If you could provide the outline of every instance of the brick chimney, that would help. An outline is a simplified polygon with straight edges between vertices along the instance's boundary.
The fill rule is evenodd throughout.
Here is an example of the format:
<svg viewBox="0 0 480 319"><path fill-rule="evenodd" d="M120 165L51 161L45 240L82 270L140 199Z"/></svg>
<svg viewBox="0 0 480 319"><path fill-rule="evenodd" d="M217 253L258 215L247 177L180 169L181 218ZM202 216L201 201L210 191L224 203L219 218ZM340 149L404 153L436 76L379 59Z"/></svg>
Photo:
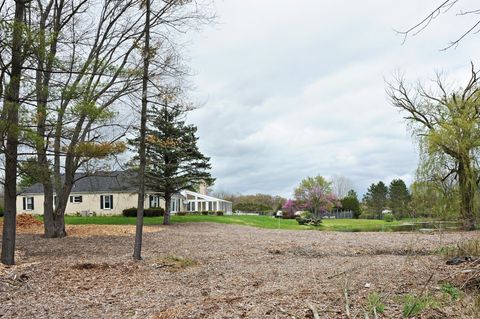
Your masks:
<svg viewBox="0 0 480 319"><path fill-rule="evenodd" d="M207 195L207 185L203 180L201 183L200 181L199 188L199 193L203 195Z"/></svg>

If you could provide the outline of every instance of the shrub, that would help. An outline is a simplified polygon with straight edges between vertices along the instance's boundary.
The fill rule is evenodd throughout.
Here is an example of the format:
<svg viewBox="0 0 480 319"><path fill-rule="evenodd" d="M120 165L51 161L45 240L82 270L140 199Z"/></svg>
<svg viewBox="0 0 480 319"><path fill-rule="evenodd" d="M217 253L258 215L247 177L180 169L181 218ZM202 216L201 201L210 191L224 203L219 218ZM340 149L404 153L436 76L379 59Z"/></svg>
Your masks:
<svg viewBox="0 0 480 319"><path fill-rule="evenodd" d="M217 211L214 213L218 216L223 216L224 215L224 211Z"/></svg>
<svg viewBox="0 0 480 319"><path fill-rule="evenodd" d="M4 209L1 205L0 207L0 217L3 217L4 215Z"/></svg>
<svg viewBox="0 0 480 319"><path fill-rule="evenodd" d="M441 291L445 294L450 296L451 300L454 301L459 300L462 296L462 292L452 285L453 284L448 283L444 283L441 287Z"/></svg>
<svg viewBox="0 0 480 319"><path fill-rule="evenodd" d="M385 214L383 216L383 220L387 222L393 222L395 219L394 215L390 213Z"/></svg>
<svg viewBox="0 0 480 319"><path fill-rule="evenodd" d="M187 212L177 212L177 215L180 216L186 216L187 214Z"/></svg>
<svg viewBox="0 0 480 319"><path fill-rule="evenodd" d="M320 226L322 221L321 218L309 217L297 217L296 219L299 224L301 225L316 226Z"/></svg>
<svg viewBox="0 0 480 319"><path fill-rule="evenodd" d="M214 211L208 211L208 215L216 215L216 212Z"/></svg>
<svg viewBox="0 0 480 319"><path fill-rule="evenodd" d="M203 215L207 215L210 213L207 211L201 211L201 214Z"/></svg>
<svg viewBox="0 0 480 319"><path fill-rule="evenodd" d="M147 208L149 209L144 209L144 217L154 217L163 216L164 214L164 209L162 208ZM123 210L122 215L126 217L136 217L137 215L137 208L133 208L135 207Z"/></svg>

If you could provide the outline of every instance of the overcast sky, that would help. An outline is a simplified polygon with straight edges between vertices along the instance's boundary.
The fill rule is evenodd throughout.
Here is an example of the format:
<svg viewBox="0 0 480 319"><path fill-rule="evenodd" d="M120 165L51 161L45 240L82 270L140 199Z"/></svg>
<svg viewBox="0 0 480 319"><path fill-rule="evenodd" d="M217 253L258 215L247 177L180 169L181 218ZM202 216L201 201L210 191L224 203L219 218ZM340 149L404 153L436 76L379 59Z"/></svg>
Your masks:
<svg viewBox="0 0 480 319"><path fill-rule="evenodd" d="M394 178L402 178L409 184L413 179L418 159L416 147L401 115L388 103L385 91L385 79L390 79L395 71L402 71L411 82L432 79L436 71L443 71L460 86L468 75L470 61L478 62L480 51L480 35L469 36L456 48L445 52L439 51L472 25L474 17L456 16L460 10L476 9L474 1L464 0L450 12L440 17L418 36L408 39L402 46L402 37L396 34L393 29L404 30L415 24L443 0L372 0L368 1L338 0L227 0L216 2L217 24L207 27L192 40L189 51L190 65L194 71L194 98L203 103L202 107L189 115L189 120L198 126L201 150L212 159L213 174L217 179L214 189L236 193L267 193L290 197L294 188L303 178L319 174L323 176L342 175L351 179L357 192L362 195L369 185L380 180L388 183Z"/></svg>

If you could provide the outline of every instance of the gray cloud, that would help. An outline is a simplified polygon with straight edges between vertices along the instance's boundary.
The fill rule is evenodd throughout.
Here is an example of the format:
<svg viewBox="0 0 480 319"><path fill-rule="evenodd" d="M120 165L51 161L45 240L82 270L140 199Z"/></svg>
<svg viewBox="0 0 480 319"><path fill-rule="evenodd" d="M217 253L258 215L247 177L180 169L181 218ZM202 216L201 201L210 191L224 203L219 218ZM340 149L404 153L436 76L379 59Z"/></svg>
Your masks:
<svg viewBox="0 0 480 319"><path fill-rule="evenodd" d="M418 155L413 141L400 114L389 105L386 98L384 80L397 70L403 70L413 82L418 78L429 79L435 70L445 70L454 79L463 79L471 57L469 52L479 52L480 44L477 38L466 39L458 49L444 52L438 50L462 31L462 23L469 24L466 20L459 20L454 14L446 16L419 35L401 45L402 39L395 34L392 28L406 28L413 24L435 5L437 1L395 1L375 0L362 2L298 0L274 1L230 0L218 3L219 24L204 31L192 39L191 60L196 73L194 98L205 102L204 106L190 114L189 121L198 125L202 152L212 157L213 173L217 180L215 188L232 192L251 193L261 192L289 196L299 181L307 176L319 174L327 177L337 174L349 177L360 194L364 193L369 184L383 179L388 184L392 178L402 178L411 183L416 168ZM460 27L451 28L453 22Z"/></svg>

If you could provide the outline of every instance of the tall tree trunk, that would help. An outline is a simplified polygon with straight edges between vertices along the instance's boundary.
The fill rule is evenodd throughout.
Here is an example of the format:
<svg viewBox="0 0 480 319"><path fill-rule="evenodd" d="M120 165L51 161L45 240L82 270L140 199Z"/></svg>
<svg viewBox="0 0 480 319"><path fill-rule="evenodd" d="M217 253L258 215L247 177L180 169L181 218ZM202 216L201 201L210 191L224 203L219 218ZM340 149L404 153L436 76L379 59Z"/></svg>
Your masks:
<svg viewBox="0 0 480 319"><path fill-rule="evenodd" d="M139 184L137 212L134 252L133 256L135 260L141 260L141 255L143 231L143 227L145 192L145 179L146 157L146 126L147 118L148 96L149 66L150 52L150 0L145 0L145 24L144 31L145 39L143 63L142 95L141 117L140 130L139 164L138 180Z"/></svg>
<svg viewBox="0 0 480 319"><path fill-rule="evenodd" d="M53 237L51 233L48 232L54 228L53 209L54 211L53 196L54 192L53 191L53 187L51 181L42 184L44 189L44 201L43 205L44 213L44 231L45 237L49 238Z"/></svg>
<svg viewBox="0 0 480 319"><path fill-rule="evenodd" d="M475 185L473 170L470 163L470 159L460 159L458 169L459 184L460 194L460 214L462 222L462 229L468 231L475 230L475 218L474 207Z"/></svg>
<svg viewBox="0 0 480 319"><path fill-rule="evenodd" d="M50 238L61 238L67 236L65 228L65 213L68 202L69 196L73 187L75 179L75 170L70 167L71 163L67 160L66 167L63 181L56 185L55 191L57 195L55 208L52 210L53 212L49 217L49 225L45 227L45 237ZM45 220L48 218L45 216Z"/></svg>
<svg viewBox="0 0 480 319"><path fill-rule="evenodd" d="M6 116L7 128L8 126L6 149L5 153L6 159L5 169L4 204L5 205L4 216L1 259L2 263L9 265L14 265L14 257L16 234L16 189L17 167L18 160L17 156L19 129L18 125L20 84L21 79L22 57L22 37L23 21L25 9L25 3L21 0L15 0L15 16L13 29L12 50L12 60L10 78L10 82L7 88L5 100Z"/></svg>
<svg viewBox="0 0 480 319"><path fill-rule="evenodd" d="M51 73L56 55L57 51L57 44L64 1L62 0L54 8L55 13L54 26L48 54L47 52L46 29L46 22L48 18L54 2L50 1L44 11L42 11L39 27L39 33L38 38L39 46L36 57L37 59L36 82L37 118L37 135L36 147L38 163L42 175L41 180L44 190L44 201L43 205L44 219L44 230L45 236L49 238L53 237L54 221L54 194L53 183L47 155L48 141L46 137L47 102L49 97Z"/></svg>
<svg viewBox="0 0 480 319"><path fill-rule="evenodd" d="M170 225L170 217L171 213L170 209L171 205L171 194L167 193L165 193L165 208L163 224L166 225Z"/></svg>

